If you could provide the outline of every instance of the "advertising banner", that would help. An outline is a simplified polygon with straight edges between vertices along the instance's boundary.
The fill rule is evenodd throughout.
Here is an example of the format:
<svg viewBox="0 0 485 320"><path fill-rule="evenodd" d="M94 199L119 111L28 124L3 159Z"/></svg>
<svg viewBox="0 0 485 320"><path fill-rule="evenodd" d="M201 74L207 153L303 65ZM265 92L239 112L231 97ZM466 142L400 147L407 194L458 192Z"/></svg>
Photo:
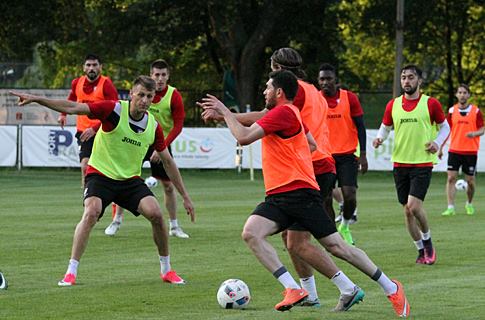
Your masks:
<svg viewBox="0 0 485 320"><path fill-rule="evenodd" d="M173 156L175 161L180 168L235 168L236 145L236 141L227 128L183 128L182 132L174 141L171 145Z"/></svg>
<svg viewBox="0 0 485 320"><path fill-rule="evenodd" d="M58 126L22 126L22 165L29 167L79 167L78 147L75 135L76 131L76 127L65 127L62 129Z"/></svg>
<svg viewBox="0 0 485 320"><path fill-rule="evenodd" d="M0 166L15 166L17 157L17 133L18 131L17 126L0 126L0 139L1 143L0 154Z"/></svg>

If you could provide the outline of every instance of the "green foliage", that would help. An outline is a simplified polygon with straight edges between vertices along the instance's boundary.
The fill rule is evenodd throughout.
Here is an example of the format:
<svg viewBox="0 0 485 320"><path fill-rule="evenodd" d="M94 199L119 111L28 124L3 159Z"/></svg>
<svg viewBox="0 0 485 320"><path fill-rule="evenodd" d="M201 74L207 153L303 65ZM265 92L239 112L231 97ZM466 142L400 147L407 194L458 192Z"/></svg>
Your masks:
<svg viewBox="0 0 485 320"><path fill-rule="evenodd" d="M241 175L229 170L181 170L197 211L196 224L191 224L180 208L179 221L192 238L186 240L170 238L171 261L174 269L188 281L187 286L177 287L162 283L158 276L160 268L148 221L141 217L135 218L127 212L121 229L115 237L106 237L103 232L110 219L110 209L93 229L87 249L80 263L77 285L71 288L59 288L56 283L66 271L74 229L82 214L79 170L2 170L0 174L4 202L0 208L2 227L0 234L0 267L10 283L7 291L0 291L0 319L23 319L244 319L395 319L392 308L378 285L354 268L340 260L335 261L348 276L366 291L365 301L343 314L330 311L338 299L339 292L330 281L320 275L315 275L320 298L323 304L321 308L294 308L290 312L278 313L272 308L281 298L282 286L255 259L240 237L244 221L264 196L260 173L252 183L246 171ZM478 212L474 217L464 214L465 193L457 193L457 215L448 219L439 215L447 207L444 192L445 174L434 174L425 203L438 259L434 266L415 266L416 251L404 225L402 207L397 203L391 174L373 172L360 177L358 196L359 222L351 227L358 247L362 248L387 275L403 282L410 304L413 319L481 319L484 312L483 269L482 244L478 236L483 233L485 197L479 188L474 202ZM241 278L250 286L252 299L248 310L223 310L216 303L216 292L220 283L229 278ZM289 271L296 277L280 237L276 235L269 238ZM154 192L162 204L163 192L159 186ZM479 174L478 182L485 177Z"/></svg>

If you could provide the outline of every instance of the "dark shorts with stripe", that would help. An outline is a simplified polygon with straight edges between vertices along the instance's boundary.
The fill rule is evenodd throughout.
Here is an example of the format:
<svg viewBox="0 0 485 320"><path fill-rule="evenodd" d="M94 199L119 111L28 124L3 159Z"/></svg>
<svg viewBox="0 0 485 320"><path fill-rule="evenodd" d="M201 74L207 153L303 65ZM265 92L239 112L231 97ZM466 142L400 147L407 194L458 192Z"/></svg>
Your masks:
<svg viewBox="0 0 485 320"><path fill-rule="evenodd" d="M317 239L325 237L336 232L335 224L326 213L323 207L323 201L318 190L311 189L300 189L292 191L267 196L264 202L260 203L255 209L252 214L264 217L274 222L278 225L278 229L277 233L287 229L297 223L304 230L308 231Z"/></svg>
<svg viewBox="0 0 485 320"><path fill-rule="evenodd" d="M85 177L84 201L85 200L90 197L95 196L102 200L102 210L99 219L103 216L105 208L113 202L133 213L136 217L141 214L138 211L139 204L142 199L148 196L153 196L153 194L141 178L135 178L119 181L97 174L90 174Z"/></svg>
<svg viewBox="0 0 485 320"><path fill-rule="evenodd" d="M356 157L353 153L348 155L334 155L333 157L335 161L336 171L337 175L338 187L349 186L358 188L357 180L358 172L359 165Z"/></svg>
<svg viewBox="0 0 485 320"><path fill-rule="evenodd" d="M476 174L477 155L465 155L449 152L448 157L448 164L447 171L459 171L460 167L462 168L462 172L467 175L472 176Z"/></svg>
<svg viewBox="0 0 485 320"><path fill-rule="evenodd" d="M151 173L151 177L152 176L160 180L169 181L171 181L170 180L166 172L162 163L162 162L157 163L155 162L150 162ZM155 150L151 147L150 147L143 161L150 161L150 158L154 151ZM168 145L168 150L171 155L172 155L171 147L169 146Z"/></svg>
<svg viewBox="0 0 485 320"><path fill-rule="evenodd" d="M80 162L83 158L90 158L92 151L94 143L95 136L81 143L80 136L83 133L78 131L77 133L76 131L75 137L77 138L77 142L79 151L79 158Z"/></svg>
<svg viewBox="0 0 485 320"><path fill-rule="evenodd" d="M407 204L409 195L413 196L423 201L424 201L425 197L431 181L432 171L432 167L394 167L393 172L396 189L399 203L403 205Z"/></svg>

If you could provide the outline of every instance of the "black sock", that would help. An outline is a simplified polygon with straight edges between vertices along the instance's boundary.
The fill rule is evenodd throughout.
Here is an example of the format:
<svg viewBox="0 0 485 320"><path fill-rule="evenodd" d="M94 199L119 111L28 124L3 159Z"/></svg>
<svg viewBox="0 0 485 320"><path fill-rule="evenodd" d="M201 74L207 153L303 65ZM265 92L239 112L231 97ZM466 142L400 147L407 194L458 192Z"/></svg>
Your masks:
<svg viewBox="0 0 485 320"><path fill-rule="evenodd" d="M431 238L430 238L426 240L422 240L423 244L426 248L430 248L432 247L432 243Z"/></svg>

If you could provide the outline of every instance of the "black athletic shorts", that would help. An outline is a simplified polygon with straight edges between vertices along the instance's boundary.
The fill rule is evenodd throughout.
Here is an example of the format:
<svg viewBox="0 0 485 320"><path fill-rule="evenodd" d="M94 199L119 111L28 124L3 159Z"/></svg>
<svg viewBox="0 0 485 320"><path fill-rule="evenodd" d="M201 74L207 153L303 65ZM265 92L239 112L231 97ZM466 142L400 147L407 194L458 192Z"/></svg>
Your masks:
<svg viewBox="0 0 485 320"><path fill-rule="evenodd" d="M90 158L91 155L94 142L95 136L83 142L80 141L80 135L83 133L78 131L75 135L76 139L77 137L77 142L79 150L79 157L80 161L84 158Z"/></svg>
<svg viewBox="0 0 485 320"><path fill-rule="evenodd" d="M347 186L358 187L357 183L358 167L359 169L358 161L355 155L352 154L348 155L333 155L335 161L336 171L337 175L338 187Z"/></svg>
<svg viewBox="0 0 485 320"><path fill-rule="evenodd" d="M151 155L153 154L154 150L151 146L147 152L145 156L144 161L150 161L151 173L152 176L160 180L169 181L170 181L169 177L168 176L162 163L162 162L157 163L155 162L151 162L150 159ZM172 155L171 146L167 146L168 150L171 155Z"/></svg>
<svg viewBox="0 0 485 320"><path fill-rule="evenodd" d="M316 175L316 179L318 184L320 188L320 194L324 202L327 198L332 196L332 191L335 186L336 176L334 173L323 173L325 174ZM297 222L296 222L288 228L290 230L303 231L307 230ZM324 209L321 213L327 215L327 213Z"/></svg>
<svg viewBox="0 0 485 320"><path fill-rule="evenodd" d="M471 176L475 175L476 171L477 155L465 155L449 152L448 157L448 164L447 171L459 171L460 167L462 168L462 172L467 175Z"/></svg>
<svg viewBox="0 0 485 320"><path fill-rule="evenodd" d="M307 230L317 239L325 237L336 232L335 224L324 211L323 204L319 191L312 189L299 189L293 191L267 196L264 202L260 203L255 209L252 214L264 217L276 223L279 229L276 233L280 232L287 229L295 223L297 223L303 227L303 230Z"/></svg>
<svg viewBox="0 0 485 320"><path fill-rule="evenodd" d="M141 213L137 211L140 201L147 196L153 196L153 194L141 178L135 178L119 181L97 174L88 174L85 178L84 200L93 196L99 197L102 201L102 210L99 219L103 216L105 208L113 202L133 213L136 217Z"/></svg>
<svg viewBox="0 0 485 320"><path fill-rule="evenodd" d="M393 172L396 189L399 203L403 205L407 204L408 200L408 196L411 195L423 201L424 201L425 197L431 181L432 171L432 167L394 167Z"/></svg>

